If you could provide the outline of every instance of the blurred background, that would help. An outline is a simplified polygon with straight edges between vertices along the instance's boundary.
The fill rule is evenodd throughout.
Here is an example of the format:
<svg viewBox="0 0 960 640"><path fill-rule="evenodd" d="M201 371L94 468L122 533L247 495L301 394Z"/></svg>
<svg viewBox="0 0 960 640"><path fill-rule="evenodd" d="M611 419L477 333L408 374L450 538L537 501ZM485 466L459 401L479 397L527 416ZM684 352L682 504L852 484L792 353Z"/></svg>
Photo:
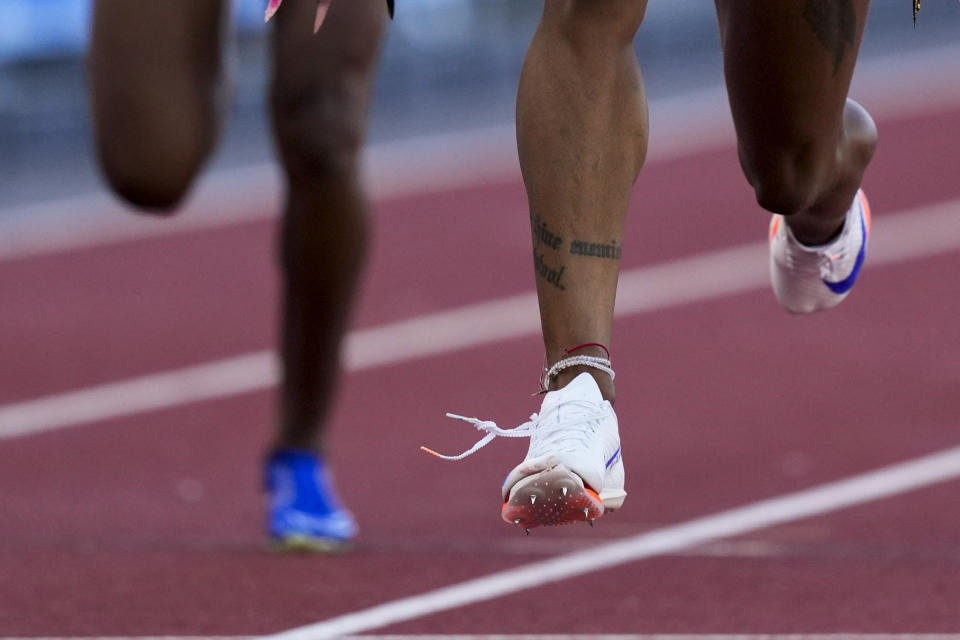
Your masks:
<svg viewBox="0 0 960 640"><path fill-rule="evenodd" d="M383 57L372 121L371 140L377 142L512 123L515 85L525 50L542 4L533 0L401 0ZM0 215L12 216L29 204L102 190L93 160L84 78L84 56L89 26L90 0L0 0ZM644 67L650 98L655 101L722 82L713 4L705 0L653 0L636 45ZM235 5L236 37L231 49L236 92L230 117L213 169L260 164L271 159L272 149L265 124L263 95L267 71L267 36L262 20L264 0L239 0ZM917 25L912 24L910 0L876 0L861 54L866 58L941 46L954 40L960 22L960 8L954 0L926 0Z"/></svg>
<svg viewBox="0 0 960 640"><path fill-rule="evenodd" d="M617 319L621 395L633 506L595 528L571 527L526 537L498 522L498 482L525 442L499 443L457 468L441 464L416 449L422 443L446 452L463 451L475 433L441 417L447 409L507 423L530 414L542 347L534 325L527 213L513 146L514 95L523 57L542 6L536 0L399 0L380 68L370 130L372 167L371 184L378 211L375 246L355 320L358 363L344 381L331 450L338 483L364 531L354 554L308 560L262 554L260 463L274 417L273 370L278 284L271 236L281 196L264 109L268 43L263 0L237 0L230 56L234 99L217 153L184 216L158 222L126 213L100 182L92 148L84 63L91 0L0 0L0 488L0 637L56 637L246 635L291 627L539 558L805 488L959 444L960 389L957 282L960 226L956 152L960 138L960 6L956 0L927 0L914 27L910 0L874 0L854 90L882 121L881 150L870 169L868 189L889 233L876 233L869 276L840 311L797 324L769 296L763 235L768 222L739 171L726 107L713 4L708 0L653 0L636 43L652 105L651 160L638 188L647 216L623 237L641 250L624 254L626 312ZM663 558L535 596L556 604L531 617L527 597L459 610L406 631L596 632L600 620L608 631L959 631L957 480L926 493L768 531L700 557ZM486 182L485 151L493 146L505 179ZM465 338L438 354L433 334Z"/></svg>

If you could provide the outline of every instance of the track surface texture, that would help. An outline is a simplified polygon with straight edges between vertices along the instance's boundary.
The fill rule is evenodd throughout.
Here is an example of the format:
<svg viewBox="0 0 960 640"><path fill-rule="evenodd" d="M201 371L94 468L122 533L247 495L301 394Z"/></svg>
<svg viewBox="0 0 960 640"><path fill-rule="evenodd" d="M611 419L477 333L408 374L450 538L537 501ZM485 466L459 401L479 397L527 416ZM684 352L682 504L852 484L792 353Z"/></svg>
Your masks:
<svg viewBox="0 0 960 640"><path fill-rule="evenodd" d="M581 554L618 541L960 446L959 243L948 240L960 224L960 183L957 179L960 103L880 118L881 145L866 180L877 246L900 246L884 229L923 223L900 215L942 206L957 213L943 227L946 246L913 248L910 257L868 260L861 282L843 306L817 317L794 318L780 310L765 284L748 284L730 293L703 293L618 315L613 347L628 496L623 510L584 526L537 530L529 537L499 521L499 481L524 454L525 442L498 441L462 463L446 463L420 453L419 445L457 452L473 443L474 431L444 417L446 410L517 425L538 407L534 392L542 357L536 325L527 322L498 339L354 368L344 378L330 430L331 460L342 496L359 520L361 533L352 551L336 556L277 556L264 551L260 464L275 412L271 386L0 440L0 636L247 636L289 630L551 558ZM561 579L396 619L364 618L354 632L419 634L802 633L960 633L960 480L953 476L885 497L725 535ZM272 348L276 331L275 221L255 217L230 224L5 260L0 271L0 407ZM450 186L378 200L374 249L353 327L359 331L532 291L527 214L517 174L508 180ZM730 142L651 161L638 183L624 243L623 269L639 272L746 244L758 246L758 263L743 273L745 282L764 272L767 216L755 205Z"/></svg>

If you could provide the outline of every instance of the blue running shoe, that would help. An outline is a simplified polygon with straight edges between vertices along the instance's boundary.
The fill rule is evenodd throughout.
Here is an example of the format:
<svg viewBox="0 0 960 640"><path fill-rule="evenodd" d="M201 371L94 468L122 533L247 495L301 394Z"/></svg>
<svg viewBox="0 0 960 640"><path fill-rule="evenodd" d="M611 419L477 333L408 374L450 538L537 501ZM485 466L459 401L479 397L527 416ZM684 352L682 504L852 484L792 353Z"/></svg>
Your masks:
<svg viewBox="0 0 960 640"><path fill-rule="evenodd" d="M324 461L313 452L293 449L281 449L272 454L266 464L266 488L269 500L268 533L272 549L283 551L316 552L334 552L344 549L356 535L357 526L352 516L340 503L335 493L332 477Z"/></svg>

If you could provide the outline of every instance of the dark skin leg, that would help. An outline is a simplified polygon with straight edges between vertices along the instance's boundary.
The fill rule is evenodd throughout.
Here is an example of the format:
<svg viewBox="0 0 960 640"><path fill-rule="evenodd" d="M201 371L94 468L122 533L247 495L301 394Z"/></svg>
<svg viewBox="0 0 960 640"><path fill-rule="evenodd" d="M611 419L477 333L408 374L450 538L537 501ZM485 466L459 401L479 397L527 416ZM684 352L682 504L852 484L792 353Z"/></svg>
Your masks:
<svg viewBox="0 0 960 640"><path fill-rule="evenodd" d="M172 209L183 196L214 145L223 109L222 40L229 11L226 2L180 0L146 3L123 0L96 0L89 63L92 109L98 152L103 171L113 190L136 206L157 212Z"/></svg>
<svg viewBox="0 0 960 640"><path fill-rule="evenodd" d="M281 351L283 358L280 419L274 446L322 450L322 430L337 385L340 347L365 254L369 209L359 179L359 159L376 60L387 14L381 0L340 0L333 3L321 33L313 35L315 4L306 0L287 0L275 18L273 83L271 89L274 128L287 178L288 191L281 237L281 260L284 276ZM93 110L99 151L105 175L116 192L134 204L151 211L168 211L181 200L215 143L223 108L222 43L228 11L226 3L179 0L147 4L118 0L97 0L90 63Z"/></svg>
<svg viewBox="0 0 960 640"><path fill-rule="evenodd" d="M783 215L799 241L812 245L825 243L838 233L877 143L876 127L867 112L847 96L870 0L716 0L724 57L726 82L737 133L741 163L762 207Z"/></svg>
<svg viewBox="0 0 960 640"><path fill-rule="evenodd" d="M283 360L283 381L280 398L280 421L275 446L323 451L322 433L335 393L340 370L341 346L367 250L369 208L360 179L360 157L377 58L387 18L383 0L335 0L318 35L313 34L315 3L303 0L294 3L288 0L277 14L273 46L272 119L280 154L287 177L287 194L279 248L283 279L281 355Z"/></svg>

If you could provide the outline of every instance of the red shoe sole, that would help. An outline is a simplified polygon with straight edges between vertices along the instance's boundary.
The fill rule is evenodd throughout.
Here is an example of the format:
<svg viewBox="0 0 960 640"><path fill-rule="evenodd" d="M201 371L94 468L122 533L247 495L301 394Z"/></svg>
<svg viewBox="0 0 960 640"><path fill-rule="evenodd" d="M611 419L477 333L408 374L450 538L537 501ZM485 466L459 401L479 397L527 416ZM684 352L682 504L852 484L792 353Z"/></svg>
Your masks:
<svg viewBox="0 0 960 640"><path fill-rule="evenodd" d="M602 501L596 492L582 485L578 478L566 469L551 469L521 480L522 485L514 491L512 496L501 507L501 517L505 522L529 529L540 526L554 526L591 521L602 516L605 510Z"/></svg>

